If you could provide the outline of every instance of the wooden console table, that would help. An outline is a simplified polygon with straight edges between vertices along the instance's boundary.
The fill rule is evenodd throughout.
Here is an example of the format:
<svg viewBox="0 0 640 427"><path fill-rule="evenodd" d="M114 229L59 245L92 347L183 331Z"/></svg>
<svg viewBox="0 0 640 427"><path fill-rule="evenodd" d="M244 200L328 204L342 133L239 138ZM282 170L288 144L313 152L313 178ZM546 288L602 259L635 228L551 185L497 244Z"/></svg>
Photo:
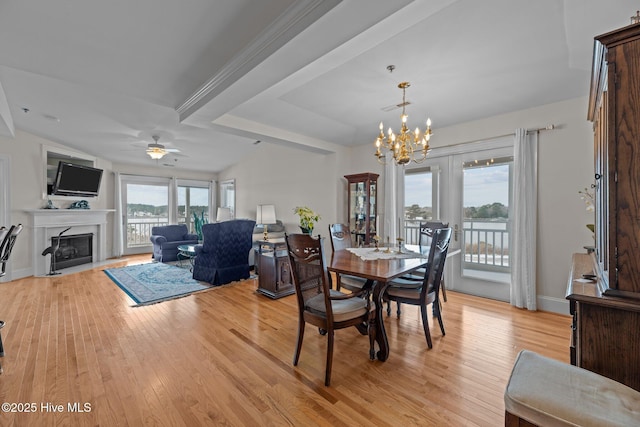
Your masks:
<svg viewBox="0 0 640 427"><path fill-rule="evenodd" d="M291 271L286 250L286 243L284 238L276 238L265 241L261 240L256 242L255 257L258 275L258 285L257 292L273 299L279 298L293 294L295 291L291 275Z"/></svg>

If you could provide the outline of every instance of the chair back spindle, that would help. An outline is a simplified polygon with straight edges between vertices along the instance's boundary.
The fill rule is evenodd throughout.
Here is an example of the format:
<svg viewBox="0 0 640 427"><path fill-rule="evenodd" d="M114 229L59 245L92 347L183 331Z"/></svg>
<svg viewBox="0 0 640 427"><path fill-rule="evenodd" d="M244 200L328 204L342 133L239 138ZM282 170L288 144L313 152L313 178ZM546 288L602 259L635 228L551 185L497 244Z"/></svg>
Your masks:
<svg viewBox="0 0 640 427"><path fill-rule="evenodd" d="M333 251L345 249L353 247L349 225L336 223L329 226L329 229L331 237L331 243Z"/></svg>

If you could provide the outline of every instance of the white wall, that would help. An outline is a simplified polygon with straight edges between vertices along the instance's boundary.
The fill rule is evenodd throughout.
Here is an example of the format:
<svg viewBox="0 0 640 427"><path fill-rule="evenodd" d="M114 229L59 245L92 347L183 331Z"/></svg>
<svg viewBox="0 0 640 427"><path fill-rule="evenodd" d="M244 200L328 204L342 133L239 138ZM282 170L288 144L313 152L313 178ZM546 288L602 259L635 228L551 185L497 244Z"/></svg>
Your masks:
<svg viewBox="0 0 640 427"><path fill-rule="evenodd" d="M340 187L340 174L338 166L341 162L335 154L321 154L297 148L290 148L266 142L262 142L257 150L240 163L226 170L219 175L219 181L235 178L236 194L236 218L256 219L256 205L261 204L275 204L276 215L285 225L287 232L292 233L300 232L298 225L298 218L294 213L295 206L308 206L320 215L321 219L314 230L324 236L328 235L328 224L336 221L339 203L336 196Z"/></svg>
<svg viewBox="0 0 640 427"><path fill-rule="evenodd" d="M45 178L45 169L46 159L43 159L42 145L53 147L61 147L61 145L17 129L15 138L0 136L0 152L9 156L11 165L11 186L10 197L11 203L10 222L14 224L21 223L25 226L14 247L11 259L12 277L16 278L32 274L31 262L33 249L31 248L32 230L28 227L30 220L25 210L43 208L47 202L43 198ZM107 208L107 193L113 193L113 189L102 187L102 193L99 197L90 200L91 206L100 209ZM110 163L98 160L97 167L102 168L110 168ZM55 202L61 207L67 207L68 203ZM36 248L41 251L45 248Z"/></svg>
<svg viewBox="0 0 640 427"><path fill-rule="evenodd" d="M0 153L8 157L11 165L11 179L10 197L11 203L10 224L22 223L25 227L18 239L13 250L11 260L12 277L15 279L33 274L31 262L33 250L40 252L45 248L31 248L32 231L29 227L30 217L24 210L44 208L46 201L43 197L45 177L45 167L46 161L43 157L43 145L49 147L61 147L68 151L77 151L51 141L17 129L15 138L0 135ZM96 166L104 170L99 197L88 198L91 208L100 209L114 209L113 193L113 171L117 170L123 173L154 176L174 176L187 179L214 180L217 174L200 173L170 168L144 167L125 165L114 165L102 159L97 159ZM108 216L109 221L107 233L107 254L112 254L113 215ZM54 197L54 204L60 208L64 208L77 199Z"/></svg>
<svg viewBox="0 0 640 427"><path fill-rule="evenodd" d="M586 228L586 223L593 223L593 214L587 212L577 192L593 183L593 141L591 125L586 119L587 98L580 98L445 128L435 128L431 147L451 145L513 132L517 127L536 128L554 123L557 130L541 132L539 143L538 255L537 262L539 309L568 313L564 297L572 252L584 252L583 246L593 244L591 233ZM101 195L91 203L95 208L113 208L113 169L126 173L198 179L236 179L236 201L237 217L255 219L256 204L273 203L276 207L277 217L283 221L289 232L298 232L298 220L293 211L295 206L306 205L320 213L322 218L316 229L326 237L329 223L346 221L346 174L369 172L380 174L379 183L378 208L381 213L384 205L384 169L373 155L373 142L367 141L361 145L350 148L336 146L333 154L322 154L265 142L255 152L240 163L217 175L173 170L166 168L143 168L124 165L115 165L99 160L98 166L105 169ZM45 202L40 195L44 172L41 145L56 145L50 141L19 131L14 139L0 136L0 152L11 158L11 214L13 223L29 223L24 210L43 207ZM30 231L25 229L25 236L18 241L12 262L14 271L30 271Z"/></svg>
<svg viewBox="0 0 640 427"><path fill-rule="evenodd" d="M583 245L593 245L593 237L585 224L594 223L593 214L586 211L584 202L579 198L578 191L593 184L593 136L591 123L587 121L587 98L580 98L480 120L446 128L435 128L431 143L434 148L494 137L514 132L516 128L521 127L530 129L544 127L549 124L557 125L557 130L543 131L539 134L538 215L537 288L539 309L569 314L565 294L572 253L584 251ZM384 203L383 167L378 166L373 155L373 142L352 149L352 164L361 164L363 168L381 174L382 185L379 203Z"/></svg>

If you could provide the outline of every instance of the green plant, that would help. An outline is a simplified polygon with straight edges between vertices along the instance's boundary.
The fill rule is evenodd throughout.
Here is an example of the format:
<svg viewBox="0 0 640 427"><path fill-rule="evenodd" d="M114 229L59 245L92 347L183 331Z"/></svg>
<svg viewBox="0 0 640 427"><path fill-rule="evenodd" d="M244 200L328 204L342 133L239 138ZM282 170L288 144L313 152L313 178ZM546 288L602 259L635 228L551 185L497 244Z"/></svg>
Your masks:
<svg viewBox="0 0 640 427"><path fill-rule="evenodd" d="M196 212L192 212L193 216L195 233L198 235L198 240L203 240L202 227L202 226L208 222L204 217L204 209L199 216Z"/></svg>
<svg viewBox="0 0 640 427"><path fill-rule="evenodd" d="M306 229L310 234L313 230L315 224L322 217L306 206L301 207L297 207L293 210L299 217L299 226L303 229Z"/></svg>

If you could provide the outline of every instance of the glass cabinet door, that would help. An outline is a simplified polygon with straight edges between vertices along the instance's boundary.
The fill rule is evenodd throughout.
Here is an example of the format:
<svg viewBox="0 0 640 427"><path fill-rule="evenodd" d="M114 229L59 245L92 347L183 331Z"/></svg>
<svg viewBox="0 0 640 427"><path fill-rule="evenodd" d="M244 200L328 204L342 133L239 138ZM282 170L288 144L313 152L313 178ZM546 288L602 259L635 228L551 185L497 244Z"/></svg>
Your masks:
<svg viewBox="0 0 640 427"><path fill-rule="evenodd" d="M358 246L370 244L377 231L377 181L378 175L371 173L361 173L363 174L347 175L345 177L348 182L348 222L352 237L353 243Z"/></svg>

